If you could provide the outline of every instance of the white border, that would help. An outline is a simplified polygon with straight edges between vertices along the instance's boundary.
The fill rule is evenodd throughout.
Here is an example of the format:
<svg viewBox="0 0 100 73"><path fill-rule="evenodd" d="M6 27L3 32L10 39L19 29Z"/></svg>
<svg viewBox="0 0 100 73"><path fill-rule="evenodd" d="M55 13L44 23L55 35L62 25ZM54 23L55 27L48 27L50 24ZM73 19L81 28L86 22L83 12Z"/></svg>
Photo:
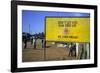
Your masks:
<svg viewBox="0 0 100 73"><path fill-rule="evenodd" d="M90 9L85 9L71 8L65 8L51 7L47 7L33 6L24 6L26 5L22 6L24 5L19 5L17 11L18 17L17 21L18 19L18 25L17 23L18 28L16 29L18 29L17 33L18 32L17 36L18 38L17 37L18 41L17 45L18 43L17 54L17 60L18 68L32 67L51 66L66 65L71 65L86 64L93 64L94 62L94 10ZM90 32L91 30L90 34L91 38L90 36L90 44L92 44L90 47L90 59L86 60L73 60L59 61L51 61L37 62L24 62L23 64L22 59L22 10L33 10L46 11L50 11L65 12L79 12L86 13L90 13L90 25L91 23L90 28Z"/></svg>

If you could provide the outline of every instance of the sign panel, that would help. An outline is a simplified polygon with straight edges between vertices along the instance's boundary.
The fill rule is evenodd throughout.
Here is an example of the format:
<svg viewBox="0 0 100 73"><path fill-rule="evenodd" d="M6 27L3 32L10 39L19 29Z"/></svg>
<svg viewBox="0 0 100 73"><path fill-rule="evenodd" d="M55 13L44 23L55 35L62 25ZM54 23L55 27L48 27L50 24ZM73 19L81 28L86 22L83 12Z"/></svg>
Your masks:
<svg viewBox="0 0 100 73"><path fill-rule="evenodd" d="M46 17L46 40L49 41L55 41L70 42L90 42L90 18L88 17Z"/></svg>

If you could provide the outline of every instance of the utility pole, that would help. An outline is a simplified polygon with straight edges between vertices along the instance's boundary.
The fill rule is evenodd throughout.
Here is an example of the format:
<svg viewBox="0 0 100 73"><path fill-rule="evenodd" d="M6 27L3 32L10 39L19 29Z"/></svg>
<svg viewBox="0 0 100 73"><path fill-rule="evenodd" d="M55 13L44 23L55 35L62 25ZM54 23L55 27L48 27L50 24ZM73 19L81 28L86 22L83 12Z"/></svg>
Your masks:
<svg viewBox="0 0 100 73"><path fill-rule="evenodd" d="M29 26L29 34L31 34L30 31L30 23ZM30 42L31 40L29 36Z"/></svg>
<svg viewBox="0 0 100 73"><path fill-rule="evenodd" d="M29 35L30 33L30 23L29 25Z"/></svg>

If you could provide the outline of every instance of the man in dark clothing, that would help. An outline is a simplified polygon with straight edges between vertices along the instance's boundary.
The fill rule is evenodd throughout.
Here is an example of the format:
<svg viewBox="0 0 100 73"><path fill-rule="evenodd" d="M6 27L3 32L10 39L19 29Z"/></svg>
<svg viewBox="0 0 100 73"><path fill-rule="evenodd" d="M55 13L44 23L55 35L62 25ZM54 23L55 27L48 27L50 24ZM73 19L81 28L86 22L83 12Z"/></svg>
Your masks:
<svg viewBox="0 0 100 73"><path fill-rule="evenodd" d="M33 36L31 39L31 46L33 43Z"/></svg>
<svg viewBox="0 0 100 73"><path fill-rule="evenodd" d="M76 45L73 45L72 50L72 56L76 56Z"/></svg>
<svg viewBox="0 0 100 73"><path fill-rule="evenodd" d="M24 48L28 47L27 46L27 37L25 35L24 44L25 44Z"/></svg>
<svg viewBox="0 0 100 73"><path fill-rule="evenodd" d="M34 49L36 49L36 44L37 38L35 34L34 39Z"/></svg>
<svg viewBox="0 0 100 73"><path fill-rule="evenodd" d="M75 44L71 44L70 51L69 52L69 56L76 56L76 45Z"/></svg>
<svg viewBox="0 0 100 73"><path fill-rule="evenodd" d="M44 48L43 45L44 41L42 37L41 41L42 45L42 48Z"/></svg>
<svg viewBox="0 0 100 73"><path fill-rule="evenodd" d="M44 38L44 45L43 43L45 49L46 47L46 40Z"/></svg>

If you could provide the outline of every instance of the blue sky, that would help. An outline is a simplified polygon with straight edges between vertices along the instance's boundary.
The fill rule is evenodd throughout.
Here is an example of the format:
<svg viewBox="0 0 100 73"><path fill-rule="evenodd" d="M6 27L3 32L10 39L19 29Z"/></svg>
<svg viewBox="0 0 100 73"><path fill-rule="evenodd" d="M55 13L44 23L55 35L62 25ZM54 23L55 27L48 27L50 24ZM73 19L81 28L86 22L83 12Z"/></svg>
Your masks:
<svg viewBox="0 0 100 73"><path fill-rule="evenodd" d="M62 16L66 17L64 16L69 17L82 17L86 16L86 17L91 15L88 13L83 13L69 12L52 12L48 11L50 12L46 11L38 11L26 10L22 10L22 32L29 32L29 26L30 28L30 33L34 33L32 34L44 32L45 24L45 17L48 16Z"/></svg>

